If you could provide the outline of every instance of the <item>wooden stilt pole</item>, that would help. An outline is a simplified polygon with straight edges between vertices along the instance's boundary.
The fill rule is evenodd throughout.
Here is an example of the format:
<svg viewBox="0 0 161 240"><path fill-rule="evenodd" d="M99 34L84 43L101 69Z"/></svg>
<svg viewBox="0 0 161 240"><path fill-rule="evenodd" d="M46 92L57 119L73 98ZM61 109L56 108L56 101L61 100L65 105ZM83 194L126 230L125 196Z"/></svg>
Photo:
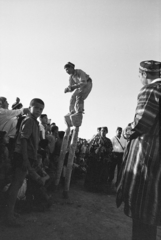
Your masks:
<svg viewBox="0 0 161 240"><path fill-rule="evenodd" d="M72 170L74 158L75 156L75 152L77 145L77 141L78 137L79 127L75 127L73 132L71 141L69 151L68 161L67 166L65 180L65 184L64 188L63 195L64 198L68 198L68 194L70 185Z"/></svg>
<svg viewBox="0 0 161 240"><path fill-rule="evenodd" d="M60 155L58 161L58 165L56 175L55 186L58 186L60 181L61 176L63 168L64 162L65 157L66 153L69 140L70 132L70 128L71 127L67 126L67 129L66 129L62 144L61 149Z"/></svg>

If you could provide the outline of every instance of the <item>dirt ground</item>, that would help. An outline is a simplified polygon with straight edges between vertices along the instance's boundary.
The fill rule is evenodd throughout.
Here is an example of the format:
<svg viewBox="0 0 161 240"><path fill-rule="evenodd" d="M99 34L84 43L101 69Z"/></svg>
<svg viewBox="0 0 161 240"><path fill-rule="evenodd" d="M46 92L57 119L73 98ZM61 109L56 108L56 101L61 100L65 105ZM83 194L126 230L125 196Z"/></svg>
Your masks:
<svg viewBox="0 0 161 240"><path fill-rule="evenodd" d="M118 240L131 240L131 219L125 216L123 212L123 205L117 210L115 203L115 194L110 195L93 193L85 191L82 180L76 183L71 185L69 193L69 199L65 200L62 197L62 189L55 193L53 193L53 204L49 211L41 212L35 212L28 214L24 214L20 217L25 224L25 226L21 228L8 228L0 224L0 240L54 240ZM161 228L158 228L157 240L161 240Z"/></svg>

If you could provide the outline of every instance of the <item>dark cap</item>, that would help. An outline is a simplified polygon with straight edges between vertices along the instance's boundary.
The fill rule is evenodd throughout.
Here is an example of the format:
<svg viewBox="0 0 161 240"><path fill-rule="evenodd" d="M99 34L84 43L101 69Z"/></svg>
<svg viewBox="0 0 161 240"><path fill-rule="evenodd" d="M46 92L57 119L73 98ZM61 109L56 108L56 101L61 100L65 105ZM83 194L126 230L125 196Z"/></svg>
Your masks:
<svg viewBox="0 0 161 240"><path fill-rule="evenodd" d="M73 63L69 62L64 66L64 70L65 69L69 67L72 67L74 70L75 66Z"/></svg>
<svg viewBox="0 0 161 240"><path fill-rule="evenodd" d="M152 60L148 60L146 61L142 61L140 64L140 70L147 72L155 73L159 72L157 73L161 72L161 62L156 61Z"/></svg>
<svg viewBox="0 0 161 240"><path fill-rule="evenodd" d="M117 130L122 131L122 128L121 127L117 127L116 131Z"/></svg>

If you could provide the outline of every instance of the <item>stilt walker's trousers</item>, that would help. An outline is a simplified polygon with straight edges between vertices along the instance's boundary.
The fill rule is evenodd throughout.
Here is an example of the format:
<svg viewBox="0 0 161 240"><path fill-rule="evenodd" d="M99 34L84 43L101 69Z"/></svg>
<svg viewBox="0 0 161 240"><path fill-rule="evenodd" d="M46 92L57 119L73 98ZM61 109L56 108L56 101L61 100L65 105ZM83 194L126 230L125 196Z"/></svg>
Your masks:
<svg viewBox="0 0 161 240"><path fill-rule="evenodd" d="M91 91L92 87L92 80L90 79L87 84L83 87L76 89L72 95L70 101L69 111L72 112L81 112L81 114L84 110L84 101L88 96Z"/></svg>

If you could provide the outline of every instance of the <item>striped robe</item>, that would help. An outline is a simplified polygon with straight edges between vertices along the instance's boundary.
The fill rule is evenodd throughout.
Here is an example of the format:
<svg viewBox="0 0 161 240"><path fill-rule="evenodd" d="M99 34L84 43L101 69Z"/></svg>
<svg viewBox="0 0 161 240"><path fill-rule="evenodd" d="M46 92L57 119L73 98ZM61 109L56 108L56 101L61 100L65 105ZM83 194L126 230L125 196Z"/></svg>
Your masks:
<svg viewBox="0 0 161 240"><path fill-rule="evenodd" d="M161 79L157 79L157 80L143 87L139 93L135 117L132 126L132 133L123 158L123 162L119 177L119 182L117 188L117 192L116 203L118 207L124 202L124 213L128 216L150 225L161 225L161 153L161 145L159 149L159 144L161 137Z"/></svg>

